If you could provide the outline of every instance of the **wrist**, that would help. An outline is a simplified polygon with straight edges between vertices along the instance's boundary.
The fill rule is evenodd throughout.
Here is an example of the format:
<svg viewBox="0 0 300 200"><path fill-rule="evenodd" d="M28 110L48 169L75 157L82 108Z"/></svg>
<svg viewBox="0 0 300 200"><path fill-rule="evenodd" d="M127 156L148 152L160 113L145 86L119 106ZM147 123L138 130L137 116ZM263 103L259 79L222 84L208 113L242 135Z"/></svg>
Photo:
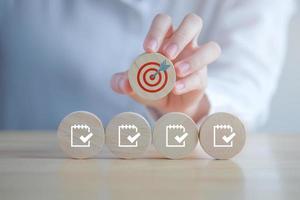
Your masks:
<svg viewBox="0 0 300 200"><path fill-rule="evenodd" d="M208 99L206 95L204 94L197 104L196 104L188 110L182 111L176 111L178 112L182 112L186 114L192 118L195 122L196 123L200 123L200 122L204 117L208 115L210 108L210 104ZM155 120L159 119L162 115L166 114L168 112L164 112L154 107L146 106L146 107L150 114L153 118ZM176 112L175 109L174 112Z"/></svg>
<svg viewBox="0 0 300 200"><path fill-rule="evenodd" d="M146 107L146 108L149 112L153 119L156 120L160 118L164 113L161 112L157 109L153 107L147 106Z"/></svg>
<svg viewBox="0 0 300 200"><path fill-rule="evenodd" d="M205 93L203 96L203 97L196 106L193 110L192 114L190 116L194 121L194 122L198 124L199 123L201 122L203 118L207 116L209 113L210 108L210 104L208 99Z"/></svg>

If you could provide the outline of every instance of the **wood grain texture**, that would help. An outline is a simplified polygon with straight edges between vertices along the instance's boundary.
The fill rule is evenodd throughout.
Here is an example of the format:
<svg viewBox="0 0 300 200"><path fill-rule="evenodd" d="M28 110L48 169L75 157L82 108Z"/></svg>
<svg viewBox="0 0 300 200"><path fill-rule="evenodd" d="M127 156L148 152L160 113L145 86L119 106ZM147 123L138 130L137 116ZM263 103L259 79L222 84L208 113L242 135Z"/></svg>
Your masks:
<svg viewBox="0 0 300 200"><path fill-rule="evenodd" d="M157 150L163 155L168 158L175 159L179 159L185 157L193 151L196 146L198 142L198 127L190 117L182 113L177 112L173 112L164 115L156 122L153 133L153 143Z"/></svg>
<svg viewBox="0 0 300 200"><path fill-rule="evenodd" d="M55 132L45 132L41 131L29 132L13 132L0 132L0 198L4 200L25 199L63 200L67 199L82 200L87 198L91 200L98 199L120 199L124 200L141 199L145 200L164 199L180 200L185 199L227 199L240 200L247 199L264 200L268 199L277 200L287 199L292 200L298 200L300 195L299 187L300 183L300 134L248 133L245 148L231 160L214 160L204 153L199 145L185 160L173 160L165 159L152 147L144 154L143 159L131 160L118 159L106 148L94 159L80 160L67 158L59 147Z"/></svg>
<svg viewBox="0 0 300 200"><path fill-rule="evenodd" d="M125 112L119 114L112 119L109 123L106 128L106 144L109 149L118 157L123 158L137 158L142 156L148 148L151 143L152 135L150 126L146 119L142 116L136 113L130 112Z"/></svg>
<svg viewBox="0 0 300 200"><path fill-rule="evenodd" d="M174 67L172 62L167 58L161 54L157 53L144 53L137 57L129 70L128 75L129 81L132 88L137 95L146 100L157 100L162 98L169 94L173 88L176 81L176 75ZM165 72L160 72L156 74L155 79L151 79L151 75L155 74L158 69L160 64L164 62L169 66Z"/></svg>
<svg viewBox="0 0 300 200"><path fill-rule="evenodd" d="M209 155L217 159L228 159L233 157L241 151L245 144L246 136L245 129L243 123L236 117L231 114L227 113L216 113L207 117L202 124L200 128L199 140L202 147Z"/></svg>
<svg viewBox="0 0 300 200"><path fill-rule="evenodd" d="M58 128L57 132L58 140L62 150L68 155L73 158L89 158L97 155L100 151L105 141L104 129L101 120L95 115L91 113L84 111L78 111L69 114L62 120Z"/></svg>

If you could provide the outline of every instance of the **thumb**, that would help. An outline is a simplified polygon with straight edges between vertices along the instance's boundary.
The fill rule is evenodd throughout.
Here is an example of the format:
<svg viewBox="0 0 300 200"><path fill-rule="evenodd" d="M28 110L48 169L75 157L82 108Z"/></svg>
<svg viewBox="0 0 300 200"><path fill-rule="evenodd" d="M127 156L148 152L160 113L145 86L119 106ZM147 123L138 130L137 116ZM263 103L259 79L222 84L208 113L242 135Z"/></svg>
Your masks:
<svg viewBox="0 0 300 200"><path fill-rule="evenodd" d="M117 73L113 75L110 82L111 86L111 87L116 93L123 94L128 94L132 93L132 89L129 82L127 73L129 72L127 71L123 72Z"/></svg>

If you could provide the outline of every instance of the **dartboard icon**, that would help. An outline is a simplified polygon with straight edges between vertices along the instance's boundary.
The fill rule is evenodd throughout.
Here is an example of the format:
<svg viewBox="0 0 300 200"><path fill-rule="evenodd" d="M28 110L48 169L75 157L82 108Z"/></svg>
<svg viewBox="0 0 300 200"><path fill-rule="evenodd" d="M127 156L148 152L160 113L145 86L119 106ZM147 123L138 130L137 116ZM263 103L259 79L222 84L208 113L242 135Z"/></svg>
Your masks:
<svg viewBox="0 0 300 200"><path fill-rule="evenodd" d="M155 100L159 99L169 94L173 88L176 81L176 75L174 67L172 62L166 57L161 54L157 53L144 53L137 57L131 66L130 71L129 69L128 75L129 81L132 88L135 93L144 99Z"/></svg>
<svg viewBox="0 0 300 200"><path fill-rule="evenodd" d="M146 63L139 68L137 75L137 81L140 87L145 91L151 93L153 93L161 91L166 85L168 81L168 73L165 71L159 71L161 64L157 62L149 62L147 63Z"/></svg>

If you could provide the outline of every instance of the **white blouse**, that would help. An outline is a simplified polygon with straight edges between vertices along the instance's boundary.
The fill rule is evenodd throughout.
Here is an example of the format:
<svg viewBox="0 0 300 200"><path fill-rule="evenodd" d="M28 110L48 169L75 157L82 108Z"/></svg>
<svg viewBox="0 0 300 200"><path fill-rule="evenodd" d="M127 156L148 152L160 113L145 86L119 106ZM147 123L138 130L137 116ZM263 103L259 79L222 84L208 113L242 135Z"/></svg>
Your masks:
<svg viewBox="0 0 300 200"><path fill-rule="evenodd" d="M219 43L222 49L222 56L214 63L208 66L208 84L207 93L211 106L211 112L225 111L236 114L250 127L255 127L261 124L266 118L271 98L274 93L281 70L286 48L286 39L290 17L293 11L293 2L285 0L200 0L194 1L154 0L150 1L136 0L105 0L101 1L33 0L21 1L7 0L0 3L0 129L55 129L63 117L70 112L78 110L86 110L95 113L106 123L117 113L125 111L134 111L146 115L146 109L126 96L116 94L111 89L109 84L112 73L127 70L135 57L143 52L142 45L152 19L159 12L165 12L172 16L176 26L188 12L195 12L204 19L204 27L199 40L200 44L213 40Z"/></svg>

